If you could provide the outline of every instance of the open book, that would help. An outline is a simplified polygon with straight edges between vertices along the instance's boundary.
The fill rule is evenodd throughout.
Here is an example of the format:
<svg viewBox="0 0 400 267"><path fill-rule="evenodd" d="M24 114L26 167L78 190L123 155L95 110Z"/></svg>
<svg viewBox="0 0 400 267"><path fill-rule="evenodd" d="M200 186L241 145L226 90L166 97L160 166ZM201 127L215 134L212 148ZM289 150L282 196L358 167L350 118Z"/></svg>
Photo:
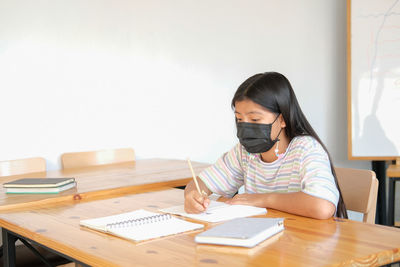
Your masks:
<svg viewBox="0 0 400 267"><path fill-rule="evenodd" d="M110 216L84 220L80 221L80 225L103 232L112 234L129 240L139 241L161 237L180 233L203 228L205 225L188 222L174 217L169 214L163 214L151 212L142 209L131 212Z"/></svg>
<svg viewBox="0 0 400 267"><path fill-rule="evenodd" d="M219 222L233 219L238 218L251 216L264 214L268 213L266 209L252 206L242 205L230 205L223 202L219 202L211 200L209 206L205 212L198 214L190 214L185 212L183 205L176 206L168 208L162 209L160 211L164 212L183 216L198 220L209 222Z"/></svg>

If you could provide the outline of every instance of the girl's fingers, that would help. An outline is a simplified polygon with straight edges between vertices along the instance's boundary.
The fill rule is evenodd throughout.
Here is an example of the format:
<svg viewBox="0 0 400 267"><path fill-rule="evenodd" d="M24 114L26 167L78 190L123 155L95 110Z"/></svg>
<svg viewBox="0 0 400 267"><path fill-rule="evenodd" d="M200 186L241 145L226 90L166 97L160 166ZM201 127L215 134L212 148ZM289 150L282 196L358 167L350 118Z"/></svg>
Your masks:
<svg viewBox="0 0 400 267"><path fill-rule="evenodd" d="M186 197L185 202L185 210L189 213L199 213L204 212L206 208L203 204L205 200L203 196L201 195L196 191L193 192L193 193Z"/></svg>
<svg viewBox="0 0 400 267"><path fill-rule="evenodd" d="M193 206L193 208L195 212L196 213L200 213L205 211L205 209L203 205L197 202L195 202Z"/></svg>
<svg viewBox="0 0 400 267"><path fill-rule="evenodd" d="M203 202L203 205L205 209L207 209L210 203L210 201L208 197L206 197Z"/></svg>

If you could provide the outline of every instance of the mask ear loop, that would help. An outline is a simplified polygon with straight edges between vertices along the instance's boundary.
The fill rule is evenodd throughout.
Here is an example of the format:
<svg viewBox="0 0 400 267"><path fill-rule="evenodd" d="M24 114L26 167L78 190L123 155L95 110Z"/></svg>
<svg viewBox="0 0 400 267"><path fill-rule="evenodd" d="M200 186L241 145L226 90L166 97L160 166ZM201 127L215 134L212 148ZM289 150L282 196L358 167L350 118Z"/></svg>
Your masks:
<svg viewBox="0 0 400 267"><path fill-rule="evenodd" d="M279 143L280 139L278 138L282 130L282 128L281 128L276 139L277 139L276 147L274 151L277 158L279 159L283 157L284 153L279 154Z"/></svg>

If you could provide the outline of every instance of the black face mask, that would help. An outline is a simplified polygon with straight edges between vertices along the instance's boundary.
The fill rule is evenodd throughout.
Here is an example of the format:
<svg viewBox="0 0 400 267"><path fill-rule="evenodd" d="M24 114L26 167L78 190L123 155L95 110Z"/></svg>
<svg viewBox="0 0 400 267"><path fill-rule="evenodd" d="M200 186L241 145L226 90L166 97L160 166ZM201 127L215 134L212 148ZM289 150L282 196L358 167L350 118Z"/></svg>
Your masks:
<svg viewBox="0 0 400 267"><path fill-rule="evenodd" d="M270 150L279 139L280 132L275 140L271 140L271 132L272 126L279 116L279 114L272 123L268 124L249 123L243 122L236 122L237 130L237 136L240 142L249 153L262 153Z"/></svg>

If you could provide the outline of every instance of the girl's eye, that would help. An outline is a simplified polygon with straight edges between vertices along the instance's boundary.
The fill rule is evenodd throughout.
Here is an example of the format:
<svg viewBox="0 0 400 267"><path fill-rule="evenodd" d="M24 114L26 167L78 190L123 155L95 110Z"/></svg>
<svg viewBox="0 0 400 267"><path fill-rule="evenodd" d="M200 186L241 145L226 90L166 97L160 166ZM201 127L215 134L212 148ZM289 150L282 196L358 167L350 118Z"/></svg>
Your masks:
<svg viewBox="0 0 400 267"><path fill-rule="evenodd" d="M240 118L237 118L236 116L236 121L239 122L243 119Z"/></svg>
<svg viewBox="0 0 400 267"><path fill-rule="evenodd" d="M255 122L259 121L259 119L253 119L250 121Z"/></svg>

